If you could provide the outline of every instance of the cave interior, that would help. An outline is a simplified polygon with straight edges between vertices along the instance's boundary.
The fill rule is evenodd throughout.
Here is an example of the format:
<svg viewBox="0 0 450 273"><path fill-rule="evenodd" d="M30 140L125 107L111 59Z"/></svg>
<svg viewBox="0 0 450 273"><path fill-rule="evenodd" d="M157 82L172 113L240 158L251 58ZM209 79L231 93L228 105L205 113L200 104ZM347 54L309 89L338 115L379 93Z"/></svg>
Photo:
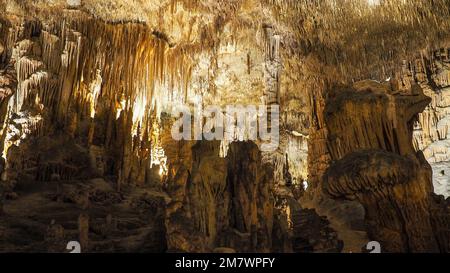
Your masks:
<svg viewBox="0 0 450 273"><path fill-rule="evenodd" d="M0 252L67 252L67 242L78 241L83 252L304 253L368 252L367 242L378 241L383 252L450 252L450 21L450 2L446 0L405 1L401 0L85 0L0 0L0 217ZM246 110L252 132L238 130L232 107ZM188 134L176 138L179 122L188 123ZM212 130L206 135L208 120Z"/></svg>

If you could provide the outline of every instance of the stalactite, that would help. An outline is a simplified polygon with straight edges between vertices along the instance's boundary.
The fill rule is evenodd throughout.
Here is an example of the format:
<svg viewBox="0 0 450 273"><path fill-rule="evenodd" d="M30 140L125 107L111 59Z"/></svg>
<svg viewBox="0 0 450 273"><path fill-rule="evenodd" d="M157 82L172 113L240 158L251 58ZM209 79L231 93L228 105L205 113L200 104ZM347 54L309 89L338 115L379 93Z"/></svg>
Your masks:
<svg viewBox="0 0 450 273"><path fill-rule="evenodd" d="M164 154L156 143L149 145L150 141L148 131L154 129L145 124L152 124L151 120L159 118L163 110L167 111L170 103L182 103L183 94L187 93L190 85L193 59L183 46L169 45L167 37L162 34L157 36L145 24L133 23L115 25L99 21L81 12L72 10L67 18L58 24L44 24L39 31L39 39L34 41L24 40L15 47L10 46L30 29L22 27L23 22L17 22L17 27L10 29L7 48L16 61L18 89L10 101L11 111L7 119L12 119L13 114L36 107L40 109L42 119L59 123L71 135L83 134L82 129L83 120L90 120L86 135L88 145L102 145L99 140L104 139L109 146L115 138L125 137L123 151L118 159L120 163L120 180L126 181L136 173L132 165L136 158L141 161L154 160L149 166L159 160L163 174L166 170L163 160ZM4 153L5 158L12 138L25 134L34 134L45 124L50 126L51 122L46 122L36 127L33 122L21 132L10 132L7 138ZM98 126L95 120L107 118L111 112L115 114L116 124L112 125L113 120L109 119L104 128ZM28 55L37 45L42 49L36 52L31 59ZM114 136L112 127L122 127L119 135ZM138 175L140 180L145 179L145 173ZM129 154L128 149L137 152ZM144 150L151 150L147 155ZM7 125L4 130L9 130Z"/></svg>

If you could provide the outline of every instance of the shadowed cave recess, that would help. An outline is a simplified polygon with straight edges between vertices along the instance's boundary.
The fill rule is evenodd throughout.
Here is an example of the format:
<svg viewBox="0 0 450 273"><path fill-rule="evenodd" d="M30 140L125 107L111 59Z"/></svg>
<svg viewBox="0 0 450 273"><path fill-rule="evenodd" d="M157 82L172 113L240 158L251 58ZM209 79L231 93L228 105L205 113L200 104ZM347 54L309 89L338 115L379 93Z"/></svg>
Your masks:
<svg viewBox="0 0 450 273"><path fill-rule="evenodd" d="M0 0L0 216L0 252L65 252L68 241L78 241L83 252L191 252L242 253L367 252L366 245L371 241L380 242L382 252L450 252L450 101L450 2L446 0L403 1L399 0L128 0ZM183 105L194 111L212 104L225 110L228 105L279 106L279 141L274 150L261 149L263 142L231 132L232 140L175 140L171 131L178 118L172 111Z"/></svg>

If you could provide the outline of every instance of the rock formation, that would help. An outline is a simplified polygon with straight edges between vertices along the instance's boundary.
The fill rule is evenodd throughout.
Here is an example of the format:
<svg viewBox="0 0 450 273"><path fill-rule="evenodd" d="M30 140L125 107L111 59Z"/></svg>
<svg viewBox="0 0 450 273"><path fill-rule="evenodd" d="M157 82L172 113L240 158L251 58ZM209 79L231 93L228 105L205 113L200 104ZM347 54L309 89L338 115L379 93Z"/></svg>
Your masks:
<svg viewBox="0 0 450 273"><path fill-rule="evenodd" d="M270 169L261 165L261 155L256 145L252 143L232 143L229 148L227 158L219 158L219 142L214 142L180 143L180 155L174 156L168 151L168 158L183 158L182 164L169 160L169 174L167 178L167 191L172 198L168 211L166 226L169 238L168 245L169 250L186 251L210 251L220 247L232 248L242 252L267 252L271 250L272 242L272 233L274 218L273 197L270 190L273 182Z"/></svg>
<svg viewBox="0 0 450 273"><path fill-rule="evenodd" d="M332 163L327 170L324 187L326 192L336 198L356 199L365 207L369 236L379 241L387 252L436 252L442 250L448 251L448 240L441 241L434 236L442 230L447 230L449 223L444 219L438 224L434 223L433 209L436 205L433 195L431 168L421 152L416 152L412 144L412 129L416 117L431 101L418 86L413 86L409 94L402 93L373 82L355 83L355 89L335 90L335 96L328 99L325 114L325 119L329 131L328 142ZM441 206L442 211L446 210L446 206Z"/></svg>
<svg viewBox="0 0 450 273"><path fill-rule="evenodd" d="M448 155L448 136L450 103L449 98L450 94L448 90L449 85L448 74L448 50L445 48L423 54L413 62L404 66L402 75L405 81L410 81L413 79L423 88L424 92L427 96L431 97L432 101L419 117L414 129L414 142L415 148L422 150L427 160L431 165L433 169L433 182L435 193L448 197L449 184L448 177L445 176L445 172L448 168L450 159Z"/></svg>
<svg viewBox="0 0 450 273"><path fill-rule="evenodd" d="M68 241L78 241L83 252L360 252L369 240L379 240L385 252L449 252L448 153L450 7L446 0L422 1L367 1L213 0L109 1L91 0L0 0L0 221L0 252L67 252ZM183 108L203 115L205 107L212 105L223 109L227 106L278 106L280 115L271 116L269 126L277 136L270 151L261 149L264 141L251 139L225 127L233 138L209 140L199 138L176 140L171 135L176 110ZM196 122L203 125L205 117Z"/></svg>

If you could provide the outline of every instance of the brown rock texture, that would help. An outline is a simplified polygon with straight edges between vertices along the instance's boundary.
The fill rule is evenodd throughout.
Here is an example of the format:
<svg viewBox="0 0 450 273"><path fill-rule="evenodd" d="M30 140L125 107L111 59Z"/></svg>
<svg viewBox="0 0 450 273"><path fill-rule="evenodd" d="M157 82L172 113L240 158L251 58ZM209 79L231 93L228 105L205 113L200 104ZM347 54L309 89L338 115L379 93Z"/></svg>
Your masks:
<svg viewBox="0 0 450 273"><path fill-rule="evenodd" d="M445 220L438 224L433 223L434 217L431 209L436 205L434 200L431 179L431 168L421 152L416 152L412 144L412 131L414 119L432 100L425 96L419 86L412 86L408 93L401 93L376 82L362 82L355 84L355 88L337 89L334 96L330 97L325 108L325 118L328 130L328 146L333 162L327 170L324 185L325 191L335 198L344 198L361 202L366 209L366 220L370 237L379 241L386 252L427 252L448 251L448 241L437 239L435 235L445 230L448 238L448 222ZM446 208L441 205L441 211Z"/></svg>
<svg viewBox="0 0 450 273"><path fill-rule="evenodd" d="M0 0L0 252L66 252L65 242L79 239L83 251L96 252L343 252L360 252L370 239L379 240L387 252L449 252L449 201L433 194L432 175L441 187L434 192L446 194L445 180L448 176L450 109L449 82L450 7L447 0L419 1L384 1L210 0L194 1L188 0L131 1L119 0ZM175 141L169 133L173 122L171 112L183 105L192 110L205 106L250 105L280 105L280 131L277 149L271 152L260 152L261 141L249 142L236 137L231 141Z"/></svg>
<svg viewBox="0 0 450 273"><path fill-rule="evenodd" d="M271 173L270 167L261 165L261 155L256 145L250 142L236 143L231 144L226 158L219 158L219 142L198 142L183 142L178 144L177 155L171 154L173 148L166 148L168 158L177 158L177 160L169 160L169 173L166 179L167 192L172 199L168 206L166 223L168 244L169 250L177 251L200 252L211 251L216 248L222 247L231 248L241 252L270 252L272 245L272 235L274 216Z"/></svg>

